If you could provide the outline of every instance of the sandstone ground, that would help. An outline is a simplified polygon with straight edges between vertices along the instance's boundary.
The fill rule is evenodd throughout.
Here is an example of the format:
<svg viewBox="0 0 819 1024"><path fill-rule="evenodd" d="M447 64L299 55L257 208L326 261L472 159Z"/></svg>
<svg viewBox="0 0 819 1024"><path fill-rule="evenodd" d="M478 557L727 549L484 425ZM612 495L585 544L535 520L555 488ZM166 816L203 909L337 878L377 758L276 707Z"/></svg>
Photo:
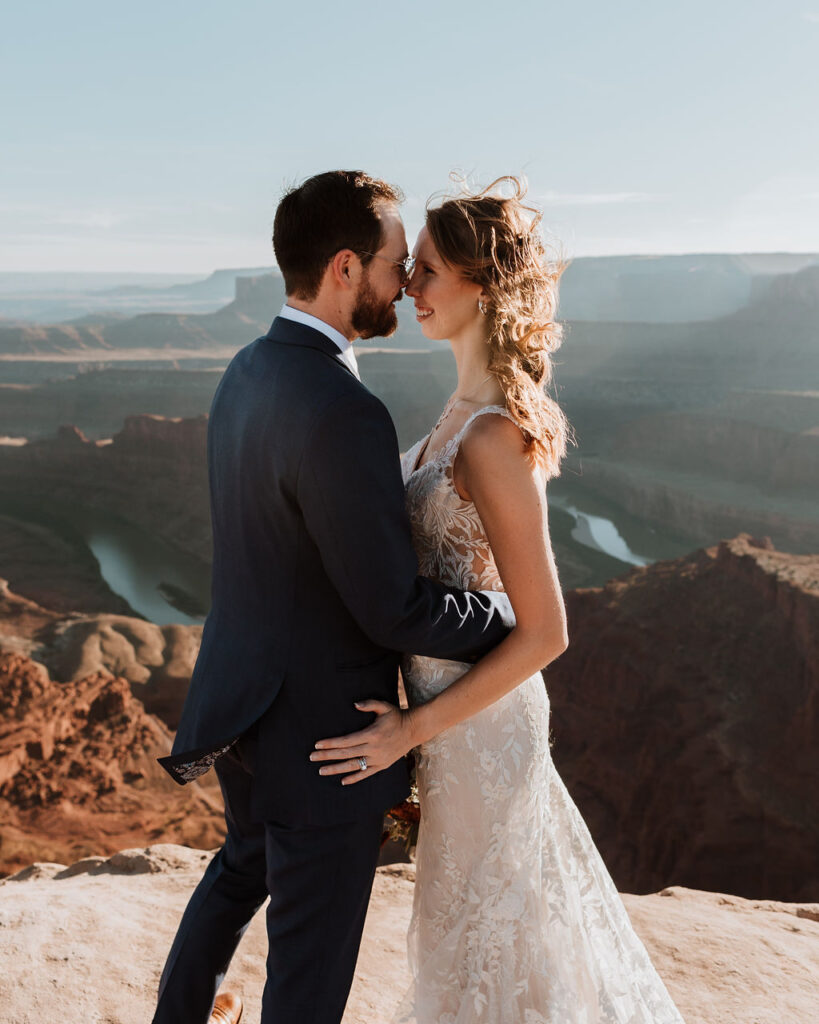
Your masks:
<svg viewBox="0 0 819 1024"><path fill-rule="evenodd" d="M82 861L69 868L51 864L33 865L0 884L0 1001L3 1020L20 1024L145 1024L150 1019L160 970L182 910L210 855L206 852L167 844ZM816 1019L816 978L819 974L819 905L764 902L674 887L659 894L623 897L631 918L688 1024L812 1024ZM408 980L404 935L410 914L413 886L413 867L402 865L379 868L356 977L343 1024L386 1024ZM245 997L247 1024L258 1021L264 974L265 939L263 915L259 913L244 938L225 984Z"/></svg>

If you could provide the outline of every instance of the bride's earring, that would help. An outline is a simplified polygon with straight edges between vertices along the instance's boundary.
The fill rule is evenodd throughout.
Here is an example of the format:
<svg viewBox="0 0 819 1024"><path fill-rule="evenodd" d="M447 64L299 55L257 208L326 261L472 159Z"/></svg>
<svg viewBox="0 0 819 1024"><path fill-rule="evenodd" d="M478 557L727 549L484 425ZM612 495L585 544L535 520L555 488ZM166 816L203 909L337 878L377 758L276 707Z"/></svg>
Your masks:
<svg viewBox="0 0 819 1024"><path fill-rule="evenodd" d="M481 314L485 316L487 311L486 306L483 300L479 298L478 303L478 308Z"/></svg>

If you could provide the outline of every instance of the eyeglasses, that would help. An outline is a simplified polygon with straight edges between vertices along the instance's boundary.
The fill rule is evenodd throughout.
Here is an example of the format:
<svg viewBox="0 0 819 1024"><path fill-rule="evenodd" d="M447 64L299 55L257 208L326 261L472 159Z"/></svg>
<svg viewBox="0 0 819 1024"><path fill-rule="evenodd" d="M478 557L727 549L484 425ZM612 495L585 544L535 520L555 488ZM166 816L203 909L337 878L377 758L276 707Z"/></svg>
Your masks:
<svg viewBox="0 0 819 1024"><path fill-rule="evenodd" d="M408 282L416 264L416 257L409 255L401 260L396 260L376 253L360 252L359 255L383 259L388 261L401 268L402 274L402 283Z"/></svg>

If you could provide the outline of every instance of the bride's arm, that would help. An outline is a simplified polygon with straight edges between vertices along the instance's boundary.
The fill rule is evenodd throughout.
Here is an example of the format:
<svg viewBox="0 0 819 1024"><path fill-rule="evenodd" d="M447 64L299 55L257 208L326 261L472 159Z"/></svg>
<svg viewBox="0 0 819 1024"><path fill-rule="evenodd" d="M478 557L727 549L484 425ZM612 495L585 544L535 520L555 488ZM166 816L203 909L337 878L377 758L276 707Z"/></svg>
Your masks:
<svg viewBox="0 0 819 1024"><path fill-rule="evenodd" d="M473 500L487 534L504 588L511 602L518 623L508 637L464 675L427 703L405 712L379 701L364 701L357 705L361 711L376 712L379 717L367 728L355 734L319 741L311 760L338 762L321 767L322 774L346 774L345 783L353 783L384 769L412 748L489 706L560 655L568 645L565 612L548 531L546 501L540 473L526 455L519 429L504 416L478 416L463 440L455 466L455 483L462 496ZM368 768L362 772L353 759L366 756Z"/></svg>

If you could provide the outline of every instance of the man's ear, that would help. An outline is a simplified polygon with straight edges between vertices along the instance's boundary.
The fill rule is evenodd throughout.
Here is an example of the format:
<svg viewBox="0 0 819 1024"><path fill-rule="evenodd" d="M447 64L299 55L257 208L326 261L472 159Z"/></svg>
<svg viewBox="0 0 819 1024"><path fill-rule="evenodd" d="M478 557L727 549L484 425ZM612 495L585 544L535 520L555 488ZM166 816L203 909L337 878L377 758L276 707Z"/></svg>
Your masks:
<svg viewBox="0 0 819 1024"><path fill-rule="evenodd" d="M361 267L359 256L350 249L342 249L334 255L330 263L329 269L336 285L346 289L356 287Z"/></svg>

